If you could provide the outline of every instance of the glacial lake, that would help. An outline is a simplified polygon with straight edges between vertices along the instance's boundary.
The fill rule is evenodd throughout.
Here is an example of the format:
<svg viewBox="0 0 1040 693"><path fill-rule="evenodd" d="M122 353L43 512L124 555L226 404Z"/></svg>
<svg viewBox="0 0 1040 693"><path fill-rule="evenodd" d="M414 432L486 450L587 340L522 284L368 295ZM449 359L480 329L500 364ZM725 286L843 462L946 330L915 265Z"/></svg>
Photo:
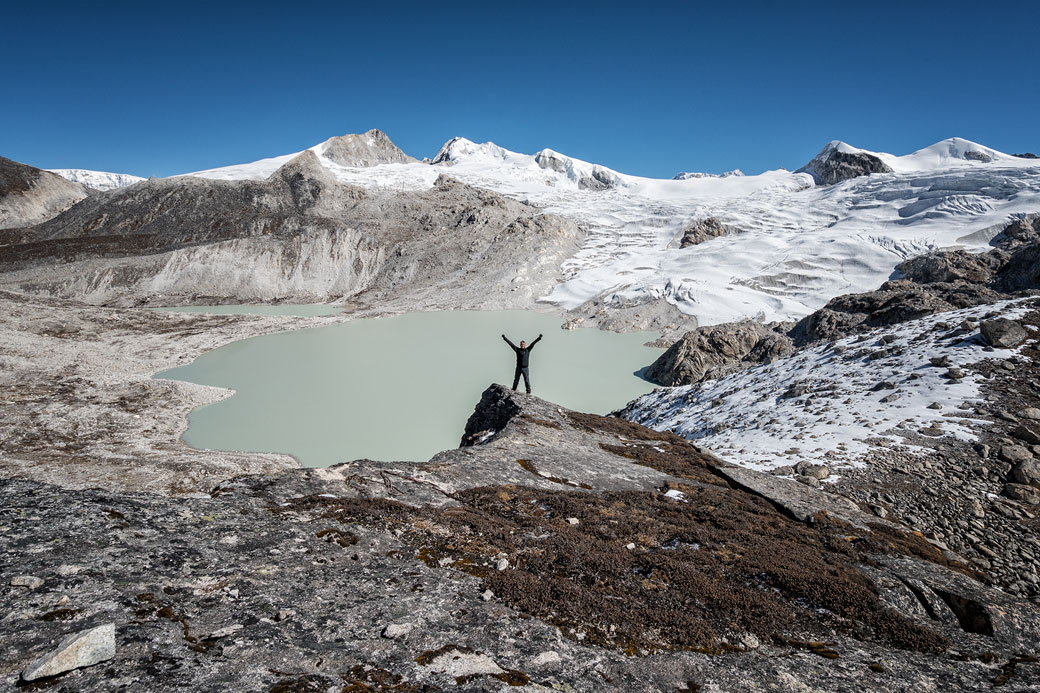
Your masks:
<svg viewBox="0 0 1040 693"><path fill-rule="evenodd" d="M533 394L571 409L606 414L655 387L634 373L653 362L664 350L643 346L658 335L649 332L620 334L592 329L562 330L559 316L527 311L452 311L406 314L387 318L365 319L241 340L202 355L190 364L158 373L155 377L235 389L235 396L192 411L184 441L195 448L292 454L304 467L321 467L356 459L425 461L439 451L458 447L466 422L485 388L494 382L511 386L516 359L501 337L504 332L516 345L523 339L530 343L542 332L544 339L530 352ZM298 315L309 306L266 306L287 315ZM223 313L247 312L259 306L219 307ZM217 312L210 307L196 308L192 312Z"/></svg>

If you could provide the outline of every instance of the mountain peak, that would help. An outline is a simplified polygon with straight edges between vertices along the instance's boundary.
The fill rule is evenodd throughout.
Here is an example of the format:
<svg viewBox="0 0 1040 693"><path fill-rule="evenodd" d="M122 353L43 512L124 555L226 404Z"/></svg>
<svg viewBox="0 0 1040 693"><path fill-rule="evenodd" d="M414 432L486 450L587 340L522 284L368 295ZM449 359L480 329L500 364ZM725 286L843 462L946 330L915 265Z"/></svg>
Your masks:
<svg viewBox="0 0 1040 693"><path fill-rule="evenodd" d="M412 163L416 161L396 146L385 133L377 129L372 129L362 134L348 134L330 138L313 148L318 155L338 165L349 167L366 167L391 163Z"/></svg>
<svg viewBox="0 0 1040 693"><path fill-rule="evenodd" d="M878 173L890 173L894 171L877 154L851 146L841 140L832 140L809 162L795 172L811 174L817 185L829 185L862 176Z"/></svg>

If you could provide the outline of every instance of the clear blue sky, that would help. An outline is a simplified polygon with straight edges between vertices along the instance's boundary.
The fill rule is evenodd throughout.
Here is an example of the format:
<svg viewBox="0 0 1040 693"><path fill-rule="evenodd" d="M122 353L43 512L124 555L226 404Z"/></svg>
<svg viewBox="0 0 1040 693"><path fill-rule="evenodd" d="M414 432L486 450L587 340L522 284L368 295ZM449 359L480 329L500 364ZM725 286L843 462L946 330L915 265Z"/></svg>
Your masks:
<svg viewBox="0 0 1040 693"><path fill-rule="evenodd" d="M3 13L5 66L0 95L0 155L42 167L76 167L163 176L298 151L330 136L379 127L410 155L429 156L455 134L529 153L545 147L633 174L668 177L681 170L718 172L737 167L749 173L801 166L832 138L870 149L904 153L956 135L1008 152L1040 151L1040 2L849 3L841 2L696 3L386 3L147 3L131 3L7 2Z"/></svg>

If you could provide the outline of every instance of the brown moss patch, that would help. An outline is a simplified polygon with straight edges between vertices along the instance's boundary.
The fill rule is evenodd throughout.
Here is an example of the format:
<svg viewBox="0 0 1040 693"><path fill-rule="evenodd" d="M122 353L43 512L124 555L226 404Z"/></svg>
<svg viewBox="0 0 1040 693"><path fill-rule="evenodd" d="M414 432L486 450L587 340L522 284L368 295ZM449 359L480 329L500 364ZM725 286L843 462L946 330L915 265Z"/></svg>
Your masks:
<svg viewBox="0 0 1040 693"><path fill-rule="evenodd" d="M74 619L76 615L80 613L80 609L70 608L59 608L43 614L39 618L39 620L50 622L55 621L66 621Z"/></svg>
<svg viewBox="0 0 1040 693"><path fill-rule="evenodd" d="M347 672L341 675L346 684L340 693L380 693L384 692L403 693L435 693L441 689L428 684L417 686L406 681L403 676L375 666L355 665Z"/></svg>
<svg viewBox="0 0 1040 693"><path fill-rule="evenodd" d="M359 540L357 536L351 532L337 528L327 528L316 532L315 536L324 540L334 542L345 548L357 544Z"/></svg>
<svg viewBox="0 0 1040 693"><path fill-rule="evenodd" d="M430 566L451 566L482 579L483 585L510 606L554 624L572 638L633 653L675 649L721 652L726 636L747 631L763 638L812 642L836 630L908 649L939 652L945 645L943 638L882 605L872 582L854 566L867 556L834 525L824 522L811 527L787 519L761 498L725 487L683 485L686 503L653 493L629 492L598 494L547 491L511 486L476 488L458 494L462 507L399 511L398 504L380 504L389 513L379 520L405 530L400 538L416 547L417 555ZM343 521L371 521L373 504L343 499L334 503L336 516ZM510 569L497 570L494 563L506 555Z"/></svg>
<svg viewBox="0 0 1040 693"><path fill-rule="evenodd" d="M526 422L545 427L556 429L560 429L562 428L560 424L556 422L529 416L527 415L523 415L519 417L519 419Z"/></svg>

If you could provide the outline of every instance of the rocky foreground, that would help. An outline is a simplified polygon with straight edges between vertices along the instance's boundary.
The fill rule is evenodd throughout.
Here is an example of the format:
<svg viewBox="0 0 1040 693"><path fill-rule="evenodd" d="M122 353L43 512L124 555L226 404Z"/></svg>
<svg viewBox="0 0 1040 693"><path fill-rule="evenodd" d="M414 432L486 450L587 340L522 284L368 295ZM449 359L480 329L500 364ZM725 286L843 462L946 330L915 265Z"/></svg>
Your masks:
<svg viewBox="0 0 1040 693"><path fill-rule="evenodd" d="M12 689L22 676L45 675L30 686L60 691L136 688L141 690L404 691L528 689L681 691L804 690L1035 690L1040 684L1040 609L981 582L977 569L847 501L794 482L736 468L677 437L609 417L585 415L492 385L467 423L461 447L418 464L357 461L331 468L239 477L218 484L204 497L180 498L117 490L75 489L10 477L0 482L4 590L0 594L0 678Z"/></svg>

